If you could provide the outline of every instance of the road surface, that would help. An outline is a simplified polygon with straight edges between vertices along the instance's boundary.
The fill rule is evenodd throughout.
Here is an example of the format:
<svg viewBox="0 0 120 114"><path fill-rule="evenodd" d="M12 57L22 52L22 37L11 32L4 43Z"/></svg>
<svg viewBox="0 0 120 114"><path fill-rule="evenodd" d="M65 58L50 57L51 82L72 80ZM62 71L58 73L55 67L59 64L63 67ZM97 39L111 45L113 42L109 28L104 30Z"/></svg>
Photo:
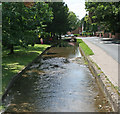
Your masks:
<svg viewBox="0 0 120 114"><path fill-rule="evenodd" d="M86 39L92 43L96 45L102 49L116 61L119 63L120 63L120 57L119 59L120 55L120 45L116 43L115 43L110 39L106 38L92 37L83 37L80 39Z"/></svg>

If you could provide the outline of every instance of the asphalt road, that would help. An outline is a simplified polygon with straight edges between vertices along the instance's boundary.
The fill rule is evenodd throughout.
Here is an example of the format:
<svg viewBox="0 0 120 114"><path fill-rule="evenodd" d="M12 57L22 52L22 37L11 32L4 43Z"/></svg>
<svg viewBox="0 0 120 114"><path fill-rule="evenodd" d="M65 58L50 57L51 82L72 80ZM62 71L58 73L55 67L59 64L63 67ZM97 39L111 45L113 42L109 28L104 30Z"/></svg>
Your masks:
<svg viewBox="0 0 120 114"><path fill-rule="evenodd" d="M83 37L80 39L85 39L98 46L102 49L115 60L119 63L120 63L120 45L112 41L114 40L107 38L92 37ZM106 57L105 59L107 59Z"/></svg>

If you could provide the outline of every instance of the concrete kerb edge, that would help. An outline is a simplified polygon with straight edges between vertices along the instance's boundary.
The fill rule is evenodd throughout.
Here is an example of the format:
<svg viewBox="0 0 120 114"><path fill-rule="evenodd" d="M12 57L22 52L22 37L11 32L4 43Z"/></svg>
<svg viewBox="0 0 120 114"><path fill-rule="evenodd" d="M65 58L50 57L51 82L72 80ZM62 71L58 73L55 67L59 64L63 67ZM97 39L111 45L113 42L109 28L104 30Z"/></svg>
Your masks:
<svg viewBox="0 0 120 114"><path fill-rule="evenodd" d="M13 76L6 89L3 95L2 96L1 102L2 101L3 101L6 96L8 92L12 87L14 84L14 83L16 80L22 78L20 77L22 73L23 74L26 70L28 70L31 65L39 58L48 50L52 47L54 46L51 46L47 48L38 56L30 63L22 70L17 74L14 76Z"/></svg>
<svg viewBox="0 0 120 114"><path fill-rule="evenodd" d="M114 112L118 112L118 98L119 96L115 89L113 88L106 78L105 74L103 73L101 69L98 69L96 65L94 63L90 58L89 56L86 56L84 52L80 46L79 47L80 51L86 62L87 60L88 64L88 65L91 72L95 77L96 80L99 86L103 93L105 93L105 96L108 100L111 105Z"/></svg>

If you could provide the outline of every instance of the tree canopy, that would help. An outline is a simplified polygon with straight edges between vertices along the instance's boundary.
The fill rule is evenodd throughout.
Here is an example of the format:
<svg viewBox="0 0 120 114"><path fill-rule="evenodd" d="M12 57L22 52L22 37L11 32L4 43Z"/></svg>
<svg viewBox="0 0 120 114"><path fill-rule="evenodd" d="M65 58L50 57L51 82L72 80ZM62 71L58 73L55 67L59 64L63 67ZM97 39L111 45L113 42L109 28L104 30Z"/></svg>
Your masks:
<svg viewBox="0 0 120 114"><path fill-rule="evenodd" d="M39 32L41 32L44 27L44 22L48 22L52 20L52 11L49 7L48 4L39 2L34 4L35 5L30 8L27 7L23 4L25 3L19 3L21 2L15 3L5 2L3 3L2 16L2 20L3 28L2 26L3 38L3 45L8 46L11 48L11 53L13 53L13 46L16 45L25 45L31 43L33 43L34 44L36 39Z"/></svg>
<svg viewBox="0 0 120 114"><path fill-rule="evenodd" d="M47 31L52 33L55 34L55 33L60 35L66 33L68 31L69 25L68 21L68 17L69 13L68 15L68 9L67 5L63 2L52 2L54 3L49 3L49 5L52 9L53 13L53 17L54 17L52 22L47 23L48 27L47 25Z"/></svg>
<svg viewBox="0 0 120 114"><path fill-rule="evenodd" d="M50 34L56 35L60 37L62 33L63 34L64 34L68 31L70 31L76 29L79 24L79 20L76 15L72 12L69 12L69 8L67 6L64 2L37 2L28 4L20 2L3 2L2 13L2 25L3 23L2 29L2 33L3 37L2 42L3 40L3 45L6 46L11 49L11 53L13 53L13 50L14 46L18 45L25 46L29 44L34 45L38 39L38 36L43 38L48 36Z"/></svg>
<svg viewBox="0 0 120 114"><path fill-rule="evenodd" d="M76 28L80 26L80 21L77 16L76 16L74 12L70 11L69 14L68 18L69 24L69 30L72 31L76 29Z"/></svg>
<svg viewBox="0 0 120 114"><path fill-rule="evenodd" d="M106 31L119 32L120 28L120 22L119 20L120 16L119 18L120 10L120 6L119 2L86 2L85 4L87 12L88 10L89 12L89 16L91 19L91 21L94 25L97 24L102 28L100 29L104 29Z"/></svg>

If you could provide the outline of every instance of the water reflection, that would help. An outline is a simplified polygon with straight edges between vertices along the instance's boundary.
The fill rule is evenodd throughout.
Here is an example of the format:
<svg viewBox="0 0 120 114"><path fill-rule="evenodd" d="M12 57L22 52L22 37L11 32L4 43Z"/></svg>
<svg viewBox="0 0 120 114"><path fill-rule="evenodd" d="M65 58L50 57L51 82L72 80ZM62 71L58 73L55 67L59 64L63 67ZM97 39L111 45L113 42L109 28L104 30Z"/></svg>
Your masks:
<svg viewBox="0 0 120 114"><path fill-rule="evenodd" d="M43 55L42 59L38 59L37 62L30 67L22 76L22 78L15 83L13 88L9 91L9 95L6 99L5 103L7 107L5 112L106 112L111 111L111 107L109 105L107 101L99 89L96 83L94 78L85 64L77 46L74 46L70 47L54 47L49 50Z"/></svg>

